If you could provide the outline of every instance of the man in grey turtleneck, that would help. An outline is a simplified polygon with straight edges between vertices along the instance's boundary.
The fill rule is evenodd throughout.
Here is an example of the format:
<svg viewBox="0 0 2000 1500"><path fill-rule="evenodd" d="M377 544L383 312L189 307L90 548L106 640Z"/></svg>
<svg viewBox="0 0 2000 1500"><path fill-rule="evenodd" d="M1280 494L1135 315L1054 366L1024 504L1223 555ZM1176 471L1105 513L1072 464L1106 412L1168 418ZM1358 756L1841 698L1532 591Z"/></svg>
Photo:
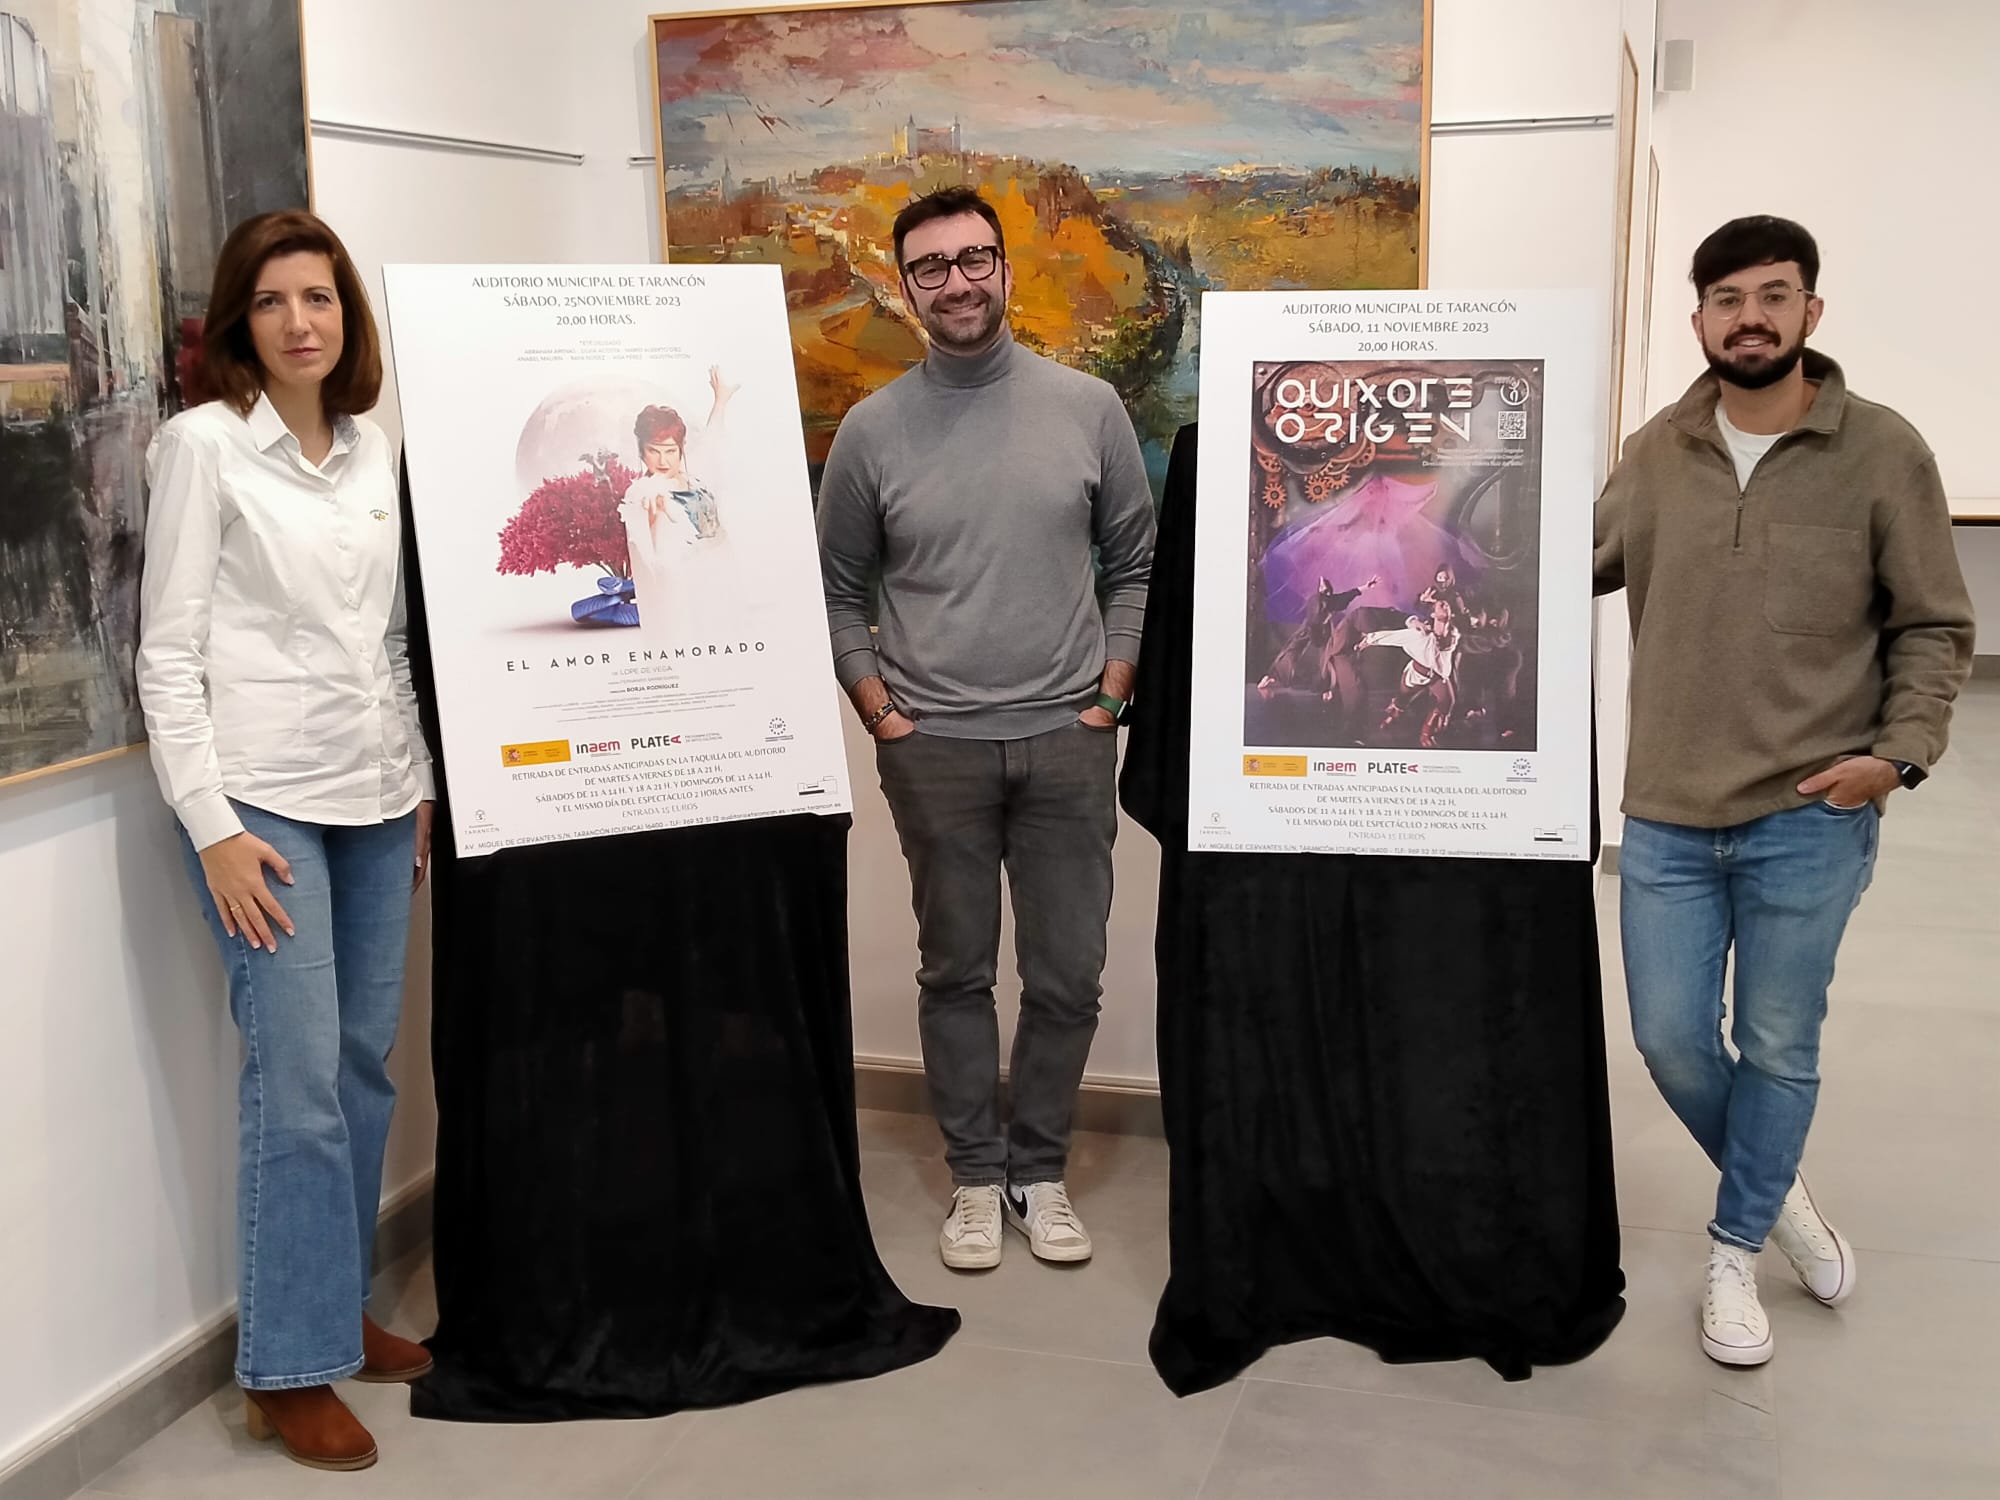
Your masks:
<svg viewBox="0 0 2000 1500"><path fill-rule="evenodd" d="M855 407L840 427L823 476L817 519L836 673L877 742L878 769L910 870L920 939L919 1018L926 1074L956 1188L939 1253L956 1270L998 1265L1003 1217L1043 1260L1085 1261L1092 1246L1063 1185L1074 1103L1096 1026L1112 886L1117 722L1134 677L1154 535L1151 495L1133 426L1112 387L1017 345L1005 317L1014 282L997 213L970 188L947 188L911 202L893 227L903 293L931 338L926 361ZM1001 1127L996 982L1003 866L1012 890L1022 997L1011 1071L1012 1124ZM868 600L879 577L879 629L870 630Z"/></svg>

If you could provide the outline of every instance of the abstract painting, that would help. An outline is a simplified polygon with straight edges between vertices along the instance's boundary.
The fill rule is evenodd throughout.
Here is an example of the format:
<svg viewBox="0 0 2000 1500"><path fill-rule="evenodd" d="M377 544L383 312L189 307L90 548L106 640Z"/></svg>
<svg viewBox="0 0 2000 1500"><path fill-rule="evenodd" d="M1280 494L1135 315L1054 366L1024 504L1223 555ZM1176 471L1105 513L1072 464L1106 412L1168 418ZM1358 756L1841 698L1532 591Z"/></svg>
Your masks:
<svg viewBox="0 0 2000 1500"><path fill-rule="evenodd" d="M309 202L300 22L296 0L0 0L0 781L131 747L144 736L132 677L144 512L143 455L158 424L198 397L198 358L203 316L218 253L229 226L255 212Z"/></svg>
<svg viewBox="0 0 2000 1500"><path fill-rule="evenodd" d="M819 465L846 410L922 358L922 334L901 299L890 225L910 197L950 183L975 185L998 209L1016 279L1012 327L1026 346L1110 381L1130 408L1158 492L1174 432L1195 415L1200 296L1207 289L1375 289L1422 285L1429 18L1427 0L1261 0L1256 6L1211 6L1163 0L920 0L916 3L653 18L663 241L671 262L771 262L783 267L810 458Z"/></svg>

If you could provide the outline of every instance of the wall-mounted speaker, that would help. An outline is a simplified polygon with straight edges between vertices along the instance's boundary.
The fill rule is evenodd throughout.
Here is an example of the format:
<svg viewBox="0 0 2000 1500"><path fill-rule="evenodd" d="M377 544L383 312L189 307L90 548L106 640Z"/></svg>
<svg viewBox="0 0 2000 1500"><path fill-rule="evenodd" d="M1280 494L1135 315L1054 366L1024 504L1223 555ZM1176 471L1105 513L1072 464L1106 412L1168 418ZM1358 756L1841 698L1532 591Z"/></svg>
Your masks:
<svg viewBox="0 0 2000 1500"><path fill-rule="evenodd" d="M1656 61L1656 90L1663 92L1690 92L1695 87L1695 42L1691 39L1672 40L1663 38L1659 46Z"/></svg>

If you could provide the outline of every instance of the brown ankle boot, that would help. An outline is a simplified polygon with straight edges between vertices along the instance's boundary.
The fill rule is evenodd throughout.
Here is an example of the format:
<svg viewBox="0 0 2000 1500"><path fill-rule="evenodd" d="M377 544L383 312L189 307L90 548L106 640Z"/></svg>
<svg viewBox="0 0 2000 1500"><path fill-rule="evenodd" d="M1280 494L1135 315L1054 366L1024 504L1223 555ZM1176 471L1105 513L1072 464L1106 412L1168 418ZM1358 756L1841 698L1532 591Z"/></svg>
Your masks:
<svg viewBox="0 0 2000 1500"><path fill-rule="evenodd" d="M364 1383L409 1383L428 1373L434 1367L432 1357L420 1344L397 1336L382 1328L364 1313L362 1323L364 1366L353 1378Z"/></svg>
<svg viewBox="0 0 2000 1500"><path fill-rule="evenodd" d="M377 1462L378 1453L374 1438L327 1385L295 1389L246 1391L246 1424L250 1438L261 1441L276 1437L292 1460L309 1468L343 1472L369 1468Z"/></svg>

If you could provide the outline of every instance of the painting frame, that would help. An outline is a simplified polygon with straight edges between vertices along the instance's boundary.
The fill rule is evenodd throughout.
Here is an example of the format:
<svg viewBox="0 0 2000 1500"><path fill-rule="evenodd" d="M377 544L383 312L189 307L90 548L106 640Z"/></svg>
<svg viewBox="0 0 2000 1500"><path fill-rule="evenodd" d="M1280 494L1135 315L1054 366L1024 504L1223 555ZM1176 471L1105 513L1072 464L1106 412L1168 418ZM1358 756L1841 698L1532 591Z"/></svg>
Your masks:
<svg viewBox="0 0 2000 1500"><path fill-rule="evenodd" d="M1649 148L1649 167L1646 228L1646 246L1644 263L1639 340L1638 397L1643 417L1649 404L1651 335L1653 323L1661 174L1657 151Z"/></svg>
<svg viewBox="0 0 2000 1500"><path fill-rule="evenodd" d="M1616 128L1616 173L1613 237L1614 254L1608 439L1606 453L1606 473L1617 466L1622 438L1631 280L1632 218L1636 189L1640 78L1637 60L1628 35L1621 39L1620 90Z"/></svg>
<svg viewBox="0 0 2000 1500"><path fill-rule="evenodd" d="M305 204L309 210L315 206L317 178L311 116L307 32L304 0L293 0L290 7L294 19L299 61L298 94ZM115 761L146 748L147 741L141 728L139 737L123 744L16 771L0 770L0 791ZM143 569L143 524L134 574ZM135 667L129 658L118 664L123 675L129 679ZM225 221L222 226L224 234L233 226ZM141 517L145 513L142 498Z"/></svg>
<svg viewBox="0 0 2000 1500"><path fill-rule="evenodd" d="M820 12L908 12L924 7L957 5L966 9L1019 5L1021 0L813 0L796 0L782 4L717 5L682 11L652 13L646 20L646 41L653 121L654 209L657 219L660 260L674 264L701 264L675 260L675 235L671 203L678 186L668 183L670 154L662 74L662 26L670 24L803 16ZM1435 0L1407 0L1418 26L1417 50L1419 76L1415 92L1416 118L1412 150L1416 202L1413 207L1415 266L1413 279L1381 283L1383 289L1426 289L1430 286L1432 138L1434 84ZM802 375L802 405L810 427L826 418L807 393ZM1154 443L1147 451L1157 494L1164 470ZM1317 281L1264 283L1319 290ZM1325 288L1336 291L1377 284L1364 281ZM1093 180L1092 170L1076 169L1087 184Z"/></svg>

